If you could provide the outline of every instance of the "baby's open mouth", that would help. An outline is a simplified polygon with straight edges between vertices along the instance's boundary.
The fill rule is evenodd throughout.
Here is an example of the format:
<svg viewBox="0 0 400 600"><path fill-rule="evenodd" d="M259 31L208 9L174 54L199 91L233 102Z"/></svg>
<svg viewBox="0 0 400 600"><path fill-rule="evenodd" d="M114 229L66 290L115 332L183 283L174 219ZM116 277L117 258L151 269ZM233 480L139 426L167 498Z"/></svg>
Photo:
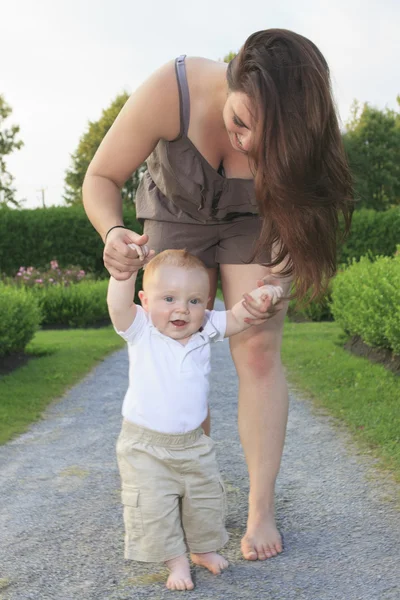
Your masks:
<svg viewBox="0 0 400 600"><path fill-rule="evenodd" d="M175 320L171 321L174 326L178 327L182 327L187 324L187 322L183 320Z"/></svg>

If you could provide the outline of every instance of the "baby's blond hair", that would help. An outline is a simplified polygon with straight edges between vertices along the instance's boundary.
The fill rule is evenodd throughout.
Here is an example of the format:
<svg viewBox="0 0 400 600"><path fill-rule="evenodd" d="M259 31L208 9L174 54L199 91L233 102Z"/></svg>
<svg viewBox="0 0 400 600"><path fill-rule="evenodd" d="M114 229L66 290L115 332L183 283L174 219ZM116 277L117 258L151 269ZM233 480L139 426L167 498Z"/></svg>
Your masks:
<svg viewBox="0 0 400 600"><path fill-rule="evenodd" d="M143 276L143 288L145 288L146 284L161 266L170 266L182 268L187 270L199 268L203 270L208 275L205 264L198 258L191 254L186 249L170 249L161 252L149 261L145 268Z"/></svg>

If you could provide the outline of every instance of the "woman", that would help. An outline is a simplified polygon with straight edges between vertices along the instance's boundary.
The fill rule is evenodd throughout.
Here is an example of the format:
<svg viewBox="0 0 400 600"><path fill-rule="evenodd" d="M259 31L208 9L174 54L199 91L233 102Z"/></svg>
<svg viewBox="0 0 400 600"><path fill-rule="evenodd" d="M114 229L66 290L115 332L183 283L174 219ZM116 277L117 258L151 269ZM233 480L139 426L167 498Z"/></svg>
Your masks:
<svg viewBox="0 0 400 600"><path fill-rule="evenodd" d="M295 282L296 295L301 299L310 288L317 294L335 272L338 217L343 212L346 232L351 222L351 183L331 94L328 66L316 46L304 37L289 31L276 29L258 32L250 36L239 53L228 65L200 58L180 58L161 67L130 98L104 139L88 169L83 188L83 200L89 218L105 242L104 264L115 279L127 279L137 262L137 253L127 246L132 242L141 245L146 243L157 252L167 248L185 248L202 259L208 268L214 300L219 268L226 307L231 308L256 281L278 276L288 293L291 281ZM282 552L282 542L274 518L274 488L282 454L287 420L288 394L280 358L283 324L287 306L277 312L259 313L247 298L249 312L265 323L231 338L231 351L239 379L239 431L249 471L250 486L247 530L242 542L242 555L249 560L264 560ZM148 168L136 196L137 216L144 221L144 236L123 228L121 189L128 178L147 159Z"/></svg>

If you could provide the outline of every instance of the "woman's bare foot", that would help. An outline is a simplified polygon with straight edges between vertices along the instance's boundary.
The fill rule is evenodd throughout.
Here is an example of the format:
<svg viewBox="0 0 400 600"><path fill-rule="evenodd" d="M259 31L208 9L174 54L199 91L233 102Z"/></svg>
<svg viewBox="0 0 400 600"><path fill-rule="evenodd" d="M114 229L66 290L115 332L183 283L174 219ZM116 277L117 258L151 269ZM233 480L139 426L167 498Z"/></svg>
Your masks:
<svg viewBox="0 0 400 600"><path fill-rule="evenodd" d="M166 583L166 587L171 590L191 590L195 588L191 577L189 561L185 553L180 556L165 562L166 567L170 570L170 574Z"/></svg>
<svg viewBox="0 0 400 600"><path fill-rule="evenodd" d="M249 520L246 533L242 540L241 544L242 554L246 560L265 560L275 556L283 551L282 539L277 529L273 515L271 514L263 519Z"/></svg>
<svg viewBox="0 0 400 600"><path fill-rule="evenodd" d="M216 575L220 574L223 569L227 568L229 564L227 560L216 552L210 552L206 553L191 553L191 558L193 562L197 565L207 568L210 572Z"/></svg>

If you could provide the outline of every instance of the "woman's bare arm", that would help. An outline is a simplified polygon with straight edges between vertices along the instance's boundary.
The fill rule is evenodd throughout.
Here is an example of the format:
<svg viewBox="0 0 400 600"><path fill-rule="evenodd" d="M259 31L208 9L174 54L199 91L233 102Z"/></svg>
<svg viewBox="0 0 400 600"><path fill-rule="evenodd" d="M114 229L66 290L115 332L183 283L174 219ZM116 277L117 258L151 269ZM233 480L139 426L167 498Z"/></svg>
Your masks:
<svg viewBox="0 0 400 600"><path fill-rule="evenodd" d="M129 177L149 156L160 139L172 140L178 136L180 128L179 105L179 94L176 79L174 62L170 62L159 69L132 94L103 140L88 168L83 185L83 203L89 219L104 241L107 231L115 225L123 225L121 189ZM130 242L141 244L148 240L133 232L121 229L114 229L107 240L105 251L105 263L111 274L118 278L128 278L131 268L137 268L135 251L126 246Z"/></svg>

